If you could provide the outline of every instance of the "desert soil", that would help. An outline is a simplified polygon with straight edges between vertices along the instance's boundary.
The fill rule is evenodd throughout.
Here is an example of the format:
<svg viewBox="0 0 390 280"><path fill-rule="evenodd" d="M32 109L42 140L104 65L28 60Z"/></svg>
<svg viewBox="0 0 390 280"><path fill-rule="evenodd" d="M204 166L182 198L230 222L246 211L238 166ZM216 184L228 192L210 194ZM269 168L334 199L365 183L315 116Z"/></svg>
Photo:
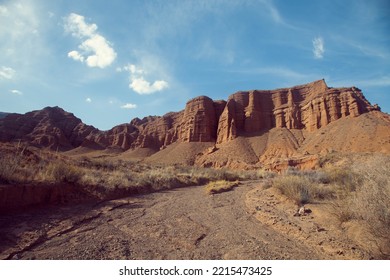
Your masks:
<svg viewBox="0 0 390 280"><path fill-rule="evenodd" d="M7 259L351 259L369 258L357 245L346 239L337 227L328 227L331 223L316 213L314 204L313 212L303 216L293 216L297 208L271 189L264 189L261 181L244 183L230 192L212 195L207 195L202 187L183 188L164 192L103 202L36 209L17 214L0 216L0 259Z"/></svg>

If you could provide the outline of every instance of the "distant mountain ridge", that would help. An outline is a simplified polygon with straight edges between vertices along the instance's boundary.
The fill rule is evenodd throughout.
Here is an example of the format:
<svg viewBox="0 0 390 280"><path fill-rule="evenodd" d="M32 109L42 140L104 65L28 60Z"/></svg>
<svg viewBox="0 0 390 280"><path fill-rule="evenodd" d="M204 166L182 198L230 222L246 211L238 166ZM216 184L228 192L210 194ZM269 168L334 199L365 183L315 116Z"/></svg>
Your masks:
<svg viewBox="0 0 390 280"><path fill-rule="evenodd" d="M0 113L0 119L4 118L5 117L11 113L1 112Z"/></svg>
<svg viewBox="0 0 390 280"><path fill-rule="evenodd" d="M58 107L49 107L24 114L10 114L0 120L0 142L22 141L37 146L66 151L81 147L95 150L111 148L118 148L123 151L134 151L138 149L149 149L151 154L165 149L173 144L192 143L209 143L209 146L223 147L239 138L253 139L262 135L268 135L267 142L243 145L260 146L249 153L254 155L250 162L261 161L266 156L292 156L303 147L307 138L322 129L343 119L355 119L362 115L370 113L371 118L378 119L385 132L385 136L390 135L390 121L387 114L382 113L377 105L370 105L359 88L329 88L323 79L307 84L284 89L243 91L230 95L227 101L221 100L215 101L205 96L200 96L188 101L184 110L167 114L163 116L150 116L142 119L136 118L129 123L118 125L107 131L102 131L83 123L80 119ZM216 165L205 159L204 144L195 156L193 161L205 165ZM269 141L269 133L280 130L285 141L275 145ZM229 160L224 161L219 157L220 166L229 165ZM301 155L309 151L300 151Z"/></svg>

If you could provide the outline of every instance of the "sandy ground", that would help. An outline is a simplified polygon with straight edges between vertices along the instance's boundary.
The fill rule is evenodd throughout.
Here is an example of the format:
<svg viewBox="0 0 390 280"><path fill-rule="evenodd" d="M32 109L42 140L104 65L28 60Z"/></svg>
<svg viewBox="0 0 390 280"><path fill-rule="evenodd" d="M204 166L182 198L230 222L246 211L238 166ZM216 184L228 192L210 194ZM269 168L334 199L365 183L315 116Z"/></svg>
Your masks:
<svg viewBox="0 0 390 280"><path fill-rule="evenodd" d="M164 192L92 204L74 205L37 209L18 214L0 216L0 259L274 259L362 259L370 257L342 235L342 231L328 226L325 219L313 207L313 212L303 216L294 216L296 207L283 199L280 195L262 187L262 181L245 183L229 192L213 195L207 195L202 187L183 188Z"/></svg>

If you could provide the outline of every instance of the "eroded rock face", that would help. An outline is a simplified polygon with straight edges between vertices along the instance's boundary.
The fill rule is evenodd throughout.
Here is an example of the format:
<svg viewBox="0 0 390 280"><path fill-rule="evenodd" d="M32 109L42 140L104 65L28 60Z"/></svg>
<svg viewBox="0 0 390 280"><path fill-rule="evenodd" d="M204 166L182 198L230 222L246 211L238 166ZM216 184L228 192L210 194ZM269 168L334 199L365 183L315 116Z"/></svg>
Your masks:
<svg viewBox="0 0 390 280"><path fill-rule="evenodd" d="M30 112L23 115L17 114L10 114L0 120L0 141L6 142L13 141L25 141L38 146L56 149L68 150L81 146L97 149L104 149L108 147L115 147L125 150L139 148L151 148L157 151L175 142L215 142L219 144L232 140L239 136L251 136L275 128L299 129L310 131L314 131L336 120L349 116L355 117L359 115L379 108L370 104L364 97L361 91L355 87L349 88L329 88L323 79L308 84L285 89L242 91L231 95L227 101L215 101L205 96L200 96L188 101L183 111L169 113L161 117L157 116L149 116L142 119L137 118L126 124L119 125L107 131L101 131L91 126L86 125L73 115L57 107L47 107L42 110Z"/></svg>
<svg viewBox="0 0 390 280"><path fill-rule="evenodd" d="M219 119L217 143L222 143L235 138L240 135L245 135L273 128L304 129L309 131L313 131L327 125L331 122L343 117L350 116L356 117L363 113L378 109L371 105L364 97L360 90L354 87L350 88L328 88L324 80L320 80L312 83L291 88L263 91L238 92L230 96L226 106Z"/></svg>
<svg viewBox="0 0 390 280"><path fill-rule="evenodd" d="M183 114L183 118L181 121L179 136L179 139L185 142L208 142L215 141L216 137L217 125L217 117L215 108L213 100L208 97L204 96L200 96L191 100L187 102L186 107Z"/></svg>
<svg viewBox="0 0 390 280"><path fill-rule="evenodd" d="M10 114L0 120L0 141L5 142L17 141L28 142L34 145L56 149L71 149L80 146L86 137L92 133L96 133L99 131L92 126L85 125L80 119L76 118L73 114L69 113L58 107L47 107L41 110L33 111L22 115L20 114Z"/></svg>

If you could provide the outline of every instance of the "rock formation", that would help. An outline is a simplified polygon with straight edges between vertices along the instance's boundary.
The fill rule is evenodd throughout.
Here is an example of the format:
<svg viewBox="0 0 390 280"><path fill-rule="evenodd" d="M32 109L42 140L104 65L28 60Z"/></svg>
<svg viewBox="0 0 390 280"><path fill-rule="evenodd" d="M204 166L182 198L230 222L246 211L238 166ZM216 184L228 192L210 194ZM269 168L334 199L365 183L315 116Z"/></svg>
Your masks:
<svg viewBox="0 0 390 280"><path fill-rule="evenodd" d="M0 119L1 119L7 116L9 113L4 112L0 112Z"/></svg>
<svg viewBox="0 0 390 280"><path fill-rule="evenodd" d="M99 132L96 128L84 124L80 119L76 118L73 114L69 113L58 107L47 107L41 110L29 112L25 114L9 114L4 118L0 120L0 141L4 142L19 141L24 142L41 147L47 147L54 149L68 150L80 146L88 135Z"/></svg>
<svg viewBox="0 0 390 280"><path fill-rule="evenodd" d="M42 110L30 112L23 115L17 114L9 114L0 120L0 141L4 142L17 141L27 142L33 145L54 149L69 150L80 146L95 149L103 149L114 147L124 150L140 148L148 148L159 151L174 143L189 142L213 142L218 145L231 141L240 136L255 136L275 128L294 129L309 132L313 132L337 120L348 116L355 117L371 111L380 110L378 106L372 106L364 97L361 91L357 87L345 88L329 88L323 79L308 84L287 88L272 90L264 90L242 91L232 94L227 101L215 101L205 96L200 96L188 101L183 111L169 113L163 116L151 116L141 119L135 118L130 123L119 125L107 131L100 131L94 127L83 124L80 119L58 107L47 107Z"/></svg>
<svg viewBox="0 0 390 280"><path fill-rule="evenodd" d="M291 88L263 91L256 90L247 92L238 92L230 96L219 120L218 127L218 134L217 143L222 143L235 138L240 135L246 135L274 128L303 129L309 131L313 131L322 127L336 120L350 115L354 117L373 110L377 110L377 107L371 105L364 97L360 90L354 87L350 88L328 88L324 80L320 80L312 83Z"/></svg>

